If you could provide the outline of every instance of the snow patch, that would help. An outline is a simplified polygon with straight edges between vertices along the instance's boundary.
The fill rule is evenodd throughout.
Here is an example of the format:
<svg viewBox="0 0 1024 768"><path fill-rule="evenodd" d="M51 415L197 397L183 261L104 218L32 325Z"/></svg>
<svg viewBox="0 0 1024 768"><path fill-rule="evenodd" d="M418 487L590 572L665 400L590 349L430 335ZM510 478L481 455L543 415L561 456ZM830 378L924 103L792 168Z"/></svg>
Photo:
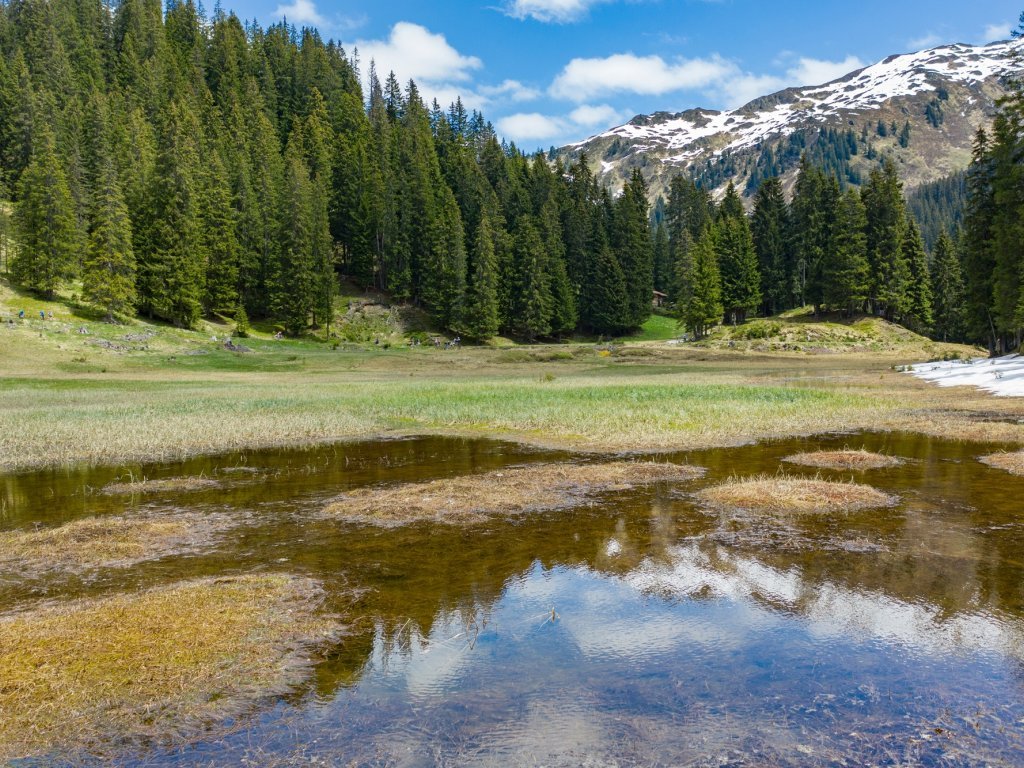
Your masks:
<svg viewBox="0 0 1024 768"><path fill-rule="evenodd" d="M967 361L953 361L919 364L910 367L909 373L920 379L934 383L942 387L965 386L973 386L1000 397L1024 397L1024 356L1012 355L993 359L983 358Z"/></svg>

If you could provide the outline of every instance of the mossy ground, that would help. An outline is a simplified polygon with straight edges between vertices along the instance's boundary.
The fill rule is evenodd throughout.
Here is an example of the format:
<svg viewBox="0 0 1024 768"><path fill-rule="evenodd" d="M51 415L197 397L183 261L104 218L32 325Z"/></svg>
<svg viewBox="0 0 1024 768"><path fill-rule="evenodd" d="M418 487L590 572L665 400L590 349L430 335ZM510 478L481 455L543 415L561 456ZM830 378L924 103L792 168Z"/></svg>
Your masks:
<svg viewBox="0 0 1024 768"><path fill-rule="evenodd" d="M309 579L270 574L190 581L136 593L38 606L0 617L0 762L59 753L63 763L85 752L98 757L113 743L123 749L155 740L165 746L184 741L228 717L240 716L268 695L283 693L308 675L312 650L338 636L339 626L336 620L317 616L320 589Z"/></svg>

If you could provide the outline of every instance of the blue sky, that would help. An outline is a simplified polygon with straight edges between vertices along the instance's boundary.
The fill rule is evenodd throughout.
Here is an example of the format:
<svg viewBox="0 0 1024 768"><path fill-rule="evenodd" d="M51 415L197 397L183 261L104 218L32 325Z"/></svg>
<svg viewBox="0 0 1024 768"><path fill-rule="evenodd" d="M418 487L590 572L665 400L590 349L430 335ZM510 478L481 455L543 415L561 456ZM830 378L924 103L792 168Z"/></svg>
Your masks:
<svg viewBox="0 0 1024 768"><path fill-rule="evenodd" d="M1024 8L1023 0L866 0L812 3L807 0L461 0L443 3L381 0L372 3L336 0L220 0L240 16L268 24L286 15L292 24L317 26L325 38L341 40L350 54L357 48L364 71L372 57L383 74L393 68L403 81L414 77L426 96L447 104L459 93L469 107L481 109L503 135L527 150L577 141L621 123L641 112L678 111L694 107L731 108L789 85L819 84L889 55L950 42L981 43L1006 38Z"/></svg>

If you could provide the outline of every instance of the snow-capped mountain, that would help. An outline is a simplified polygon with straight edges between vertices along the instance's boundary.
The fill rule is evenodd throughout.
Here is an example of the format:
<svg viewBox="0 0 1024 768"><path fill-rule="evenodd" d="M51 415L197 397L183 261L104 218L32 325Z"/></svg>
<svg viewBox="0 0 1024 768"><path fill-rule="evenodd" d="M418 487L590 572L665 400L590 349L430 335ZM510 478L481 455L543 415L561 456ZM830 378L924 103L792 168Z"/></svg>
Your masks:
<svg viewBox="0 0 1024 768"><path fill-rule="evenodd" d="M636 166L641 168L655 195L665 190L671 177L682 171L693 175L710 188L722 189L730 180L749 194L763 177L779 174L790 181L803 151L855 183L886 155L894 157L908 186L941 178L967 166L975 130L990 121L998 97L1004 93L1006 77L1021 68L1010 56L1019 43L1003 42L984 46L955 44L904 55L897 55L820 86L787 89L726 112L698 109L673 114L665 112L638 116L628 123L560 151L561 157L574 158L584 151L604 182L618 188Z"/></svg>

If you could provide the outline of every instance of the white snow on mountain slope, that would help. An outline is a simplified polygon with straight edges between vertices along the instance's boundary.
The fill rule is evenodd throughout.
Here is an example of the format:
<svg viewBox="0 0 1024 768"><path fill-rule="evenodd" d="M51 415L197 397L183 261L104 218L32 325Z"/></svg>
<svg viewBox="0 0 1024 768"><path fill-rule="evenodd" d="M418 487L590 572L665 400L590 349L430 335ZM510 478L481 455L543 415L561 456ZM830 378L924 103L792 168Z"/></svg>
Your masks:
<svg viewBox="0 0 1024 768"><path fill-rule="evenodd" d="M706 151L705 140L719 135L729 140L715 143L717 152L756 146L769 137L787 134L811 122L823 122L837 115L877 108L893 98L938 90L932 79L973 84L1009 74L1015 69L1008 55L1017 43L1005 42L983 46L955 44L909 54L894 56L827 84L787 90L732 111L693 110L676 115L639 116L629 123L575 145L579 149L597 138L620 138L634 142L634 151L656 148L669 151L680 150L679 154L666 158L668 162L682 163Z"/></svg>

